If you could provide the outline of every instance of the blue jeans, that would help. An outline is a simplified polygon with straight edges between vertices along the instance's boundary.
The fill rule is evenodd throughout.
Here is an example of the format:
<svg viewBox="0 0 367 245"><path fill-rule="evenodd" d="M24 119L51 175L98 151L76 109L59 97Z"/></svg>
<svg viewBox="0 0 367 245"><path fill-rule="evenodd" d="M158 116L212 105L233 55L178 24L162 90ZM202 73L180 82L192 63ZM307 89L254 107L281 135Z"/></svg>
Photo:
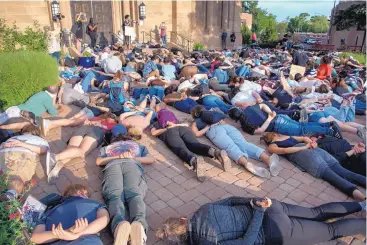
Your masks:
<svg viewBox="0 0 367 245"><path fill-rule="evenodd" d="M162 46L165 47L166 47L167 39L166 41L166 36L161 36L162 40Z"/></svg>
<svg viewBox="0 0 367 245"><path fill-rule="evenodd" d="M96 79L98 81L106 80L110 80L113 78L109 76L102 75L94 71L90 70L89 70L84 73L84 77L82 81L81 80L81 85L84 92L89 92L91 88L91 83L92 79Z"/></svg>
<svg viewBox="0 0 367 245"><path fill-rule="evenodd" d="M69 241L61 240L50 243L48 243L46 244L53 245L92 245L90 244L97 245L103 245L103 244L98 235L87 235L89 236L85 236L78 238L79 239L73 241Z"/></svg>
<svg viewBox="0 0 367 245"><path fill-rule="evenodd" d="M149 93L150 97L155 96L153 95L157 96L162 102L164 95L164 87L160 86L151 86L149 89Z"/></svg>
<svg viewBox="0 0 367 245"><path fill-rule="evenodd" d="M356 173L350 171L344 168L338 163L339 164L335 164L326 170L325 170L323 175L322 178L338 189L344 193L349 196L352 196L353 191L357 189L356 184L365 188L366 186L366 177Z"/></svg>
<svg viewBox="0 0 367 245"><path fill-rule="evenodd" d="M204 66L200 64L197 65L197 67L200 75L201 74L205 74L209 72L209 69Z"/></svg>
<svg viewBox="0 0 367 245"><path fill-rule="evenodd" d="M56 52L54 52L50 54L51 56L57 60L57 63L59 63L60 57L60 51Z"/></svg>
<svg viewBox="0 0 367 245"><path fill-rule="evenodd" d="M126 220L125 213L125 205L128 206L130 221L137 221L141 223L147 232L148 226L146 219L146 207L143 199L148 189L141 165L134 160L128 159L119 159L111 162L107 165L103 171L104 172L104 176L102 184L102 193L110 215L111 221L111 229L113 233L118 224Z"/></svg>
<svg viewBox="0 0 367 245"><path fill-rule="evenodd" d="M356 98L355 103L355 108L354 108L356 116L357 115L365 115L366 109L366 103ZM337 108L338 110L341 106L341 102L340 104L339 102L335 100L331 100L332 106Z"/></svg>
<svg viewBox="0 0 367 245"><path fill-rule="evenodd" d="M212 95L207 95L201 99L201 104L212 108L219 108L222 112L226 113L234 106L227 104L217 97L218 96Z"/></svg>
<svg viewBox="0 0 367 245"><path fill-rule="evenodd" d="M226 151L230 159L236 162L243 156L247 159L250 158L260 160L260 156L265 150L253 144L246 141L244 137L239 130L234 127L230 125L224 124L221 124L210 127L206 134L206 136L219 148Z"/></svg>
<svg viewBox="0 0 367 245"><path fill-rule="evenodd" d="M320 123L316 122L300 123L291 119L288 116L279 114L274 120L274 132L276 132L284 135L295 136L309 135L316 134L325 134L329 135L332 134L332 130L330 128L330 123Z"/></svg>
<svg viewBox="0 0 367 245"><path fill-rule="evenodd" d="M236 67L235 73L239 76L243 77L247 77L250 76L250 72L251 72L250 68L246 65L245 66L241 66L237 68Z"/></svg>
<svg viewBox="0 0 367 245"><path fill-rule="evenodd" d="M187 99L180 101L175 102L173 106L178 110L184 112L188 114L190 114L192 109L196 106L199 105L197 102L190 98L187 98ZM207 110L211 109L211 107L204 106Z"/></svg>
<svg viewBox="0 0 367 245"><path fill-rule="evenodd" d="M144 97L145 96L149 93L149 88L135 88L133 89L133 93L132 97L136 100L142 100Z"/></svg>

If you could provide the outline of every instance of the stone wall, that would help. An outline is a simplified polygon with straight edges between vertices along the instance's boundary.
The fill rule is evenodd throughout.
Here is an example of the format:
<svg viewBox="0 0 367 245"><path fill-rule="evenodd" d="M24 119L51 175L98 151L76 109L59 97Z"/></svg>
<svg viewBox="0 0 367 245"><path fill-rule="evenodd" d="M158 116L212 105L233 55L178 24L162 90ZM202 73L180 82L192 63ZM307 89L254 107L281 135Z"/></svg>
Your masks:
<svg viewBox="0 0 367 245"><path fill-rule="evenodd" d="M0 17L5 18L8 24L12 24L15 20L17 26L21 29L25 28L32 25L34 21L38 21L42 27L51 24L50 16L50 12L49 3L46 1L0 1Z"/></svg>
<svg viewBox="0 0 367 245"><path fill-rule="evenodd" d="M335 45L338 49L340 46L340 41L341 39L345 39L346 46L362 46L364 31L358 31L356 27L352 27L348 30L342 30L340 31L336 30L336 26L331 25L330 36L329 43ZM352 2L344 1L340 1L340 2L333 10L335 15L336 14L338 10L344 10L354 4L365 4L365 1L350 1Z"/></svg>
<svg viewBox="0 0 367 245"><path fill-rule="evenodd" d="M181 35L198 42L202 43L208 48L218 48L221 46L220 37L223 30L225 30L229 33L235 32L237 37L236 44L237 45L241 44L242 40L240 33L241 21L240 17L241 9L241 3L238 1L198 1L193 0L189 1L171 1L157 2L153 1L145 2L147 14L147 17L144 21L143 25L139 26L139 31L151 32L155 39L159 41L159 32L158 27L162 22L166 22L168 33L168 39L170 39L170 32L174 31ZM142 42L142 34L139 32L139 38Z"/></svg>

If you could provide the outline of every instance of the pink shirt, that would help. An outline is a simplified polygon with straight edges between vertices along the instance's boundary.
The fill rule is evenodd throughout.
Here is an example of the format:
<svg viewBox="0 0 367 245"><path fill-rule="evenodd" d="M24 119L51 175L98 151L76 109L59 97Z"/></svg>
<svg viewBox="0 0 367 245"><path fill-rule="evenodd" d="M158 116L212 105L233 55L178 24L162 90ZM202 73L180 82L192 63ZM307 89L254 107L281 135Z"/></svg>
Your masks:
<svg viewBox="0 0 367 245"><path fill-rule="evenodd" d="M166 36L166 31L167 27L165 25L161 25L160 28L160 32L161 30L160 34L161 38L163 36Z"/></svg>

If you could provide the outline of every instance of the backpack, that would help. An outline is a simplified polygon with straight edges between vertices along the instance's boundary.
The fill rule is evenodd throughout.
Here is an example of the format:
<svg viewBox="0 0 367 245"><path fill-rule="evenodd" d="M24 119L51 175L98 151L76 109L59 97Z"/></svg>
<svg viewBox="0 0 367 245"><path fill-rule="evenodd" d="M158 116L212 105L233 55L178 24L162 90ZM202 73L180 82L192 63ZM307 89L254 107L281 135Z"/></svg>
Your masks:
<svg viewBox="0 0 367 245"><path fill-rule="evenodd" d="M166 109L163 109L159 111L157 116L159 125L163 128L166 128L168 126L167 123L170 122L177 124L178 122L177 118L175 117L174 113Z"/></svg>

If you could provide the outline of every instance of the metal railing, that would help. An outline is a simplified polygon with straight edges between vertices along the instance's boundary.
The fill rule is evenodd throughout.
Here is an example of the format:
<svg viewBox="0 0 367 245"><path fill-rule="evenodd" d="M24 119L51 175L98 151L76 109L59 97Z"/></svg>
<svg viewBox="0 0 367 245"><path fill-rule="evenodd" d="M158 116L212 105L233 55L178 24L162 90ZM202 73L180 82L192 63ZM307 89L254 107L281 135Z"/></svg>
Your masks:
<svg viewBox="0 0 367 245"><path fill-rule="evenodd" d="M171 43L175 43L176 45L180 46L188 52L191 52L193 48L194 41L180 34L175 31L170 31L170 41Z"/></svg>
<svg viewBox="0 0 367 245"><path fill-rule="evenodd" d="M143 43L157 39L155 37L155 35L154 31L148 31L150 32L144 31L139 32L142 34L143 38Z"/></svg>

